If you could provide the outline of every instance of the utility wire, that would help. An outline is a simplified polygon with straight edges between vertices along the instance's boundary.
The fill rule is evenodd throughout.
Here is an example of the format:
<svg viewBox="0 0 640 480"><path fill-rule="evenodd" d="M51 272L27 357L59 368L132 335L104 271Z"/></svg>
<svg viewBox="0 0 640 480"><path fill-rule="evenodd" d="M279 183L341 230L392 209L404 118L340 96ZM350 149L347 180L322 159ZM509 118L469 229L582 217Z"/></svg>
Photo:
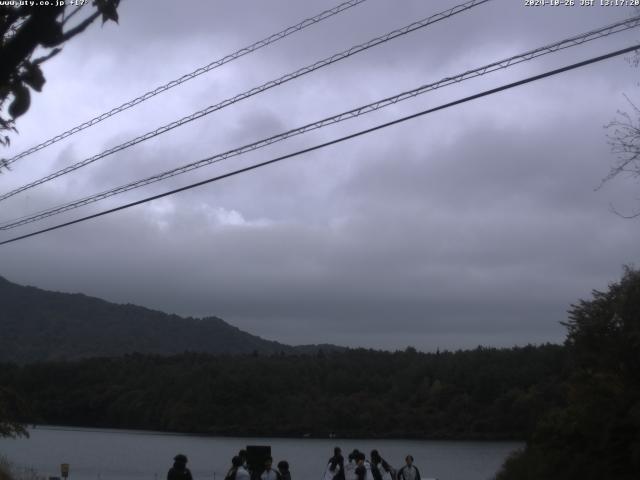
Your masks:
<svg viewBox="0 0 640 480"><path fill-rule="evenodd" d="M0 242L0 246L96 218L188 190L256 169L355 138L413 119L438 111L458 105L552 76L602 61L640 49L640 43L636 45L583 61L491 89L403 117L326 142L256 164L162 193L70 221Z"/></svg>
<svg viewBox="0 0 640 480"><path fill-rule="evenodd" d="M454 76L446 77L438 81L344 112L287 131L273 136L166 171L70 202L8 221L0 225L0 230L8 230L99 201L135 189L243 154L307 132L363 115L428 92L512 66L551 53L636 27L640 24L640 16L632 18L575 36L476 68Z"/></svg>
<svg viewBox="0 0 640 480"><path fill-rule="evenodd" d="M80 124L22 152L4 161L4 165L8 166L20 159L56 143L72 135L99 123L108 118L118 114L135 106L157 95L221 66L276 42L290 35L338 14L368 0L349 0L296 24L225 56L182 76L143 94L91 119ZM82 7L78 7L72 14L78 11Z"/></svg>
<svg viewBox="0 0 640 480"><path fill-rule="evenodd" d="M189 115L133 139L69 166L51 174L6 193L0 195L0 201L5 200L19 193L74 171L105 157L162 134L250 97L339 61L361 52L442 20L446 19L479 5L486 3L492 0L471 0L391 32L350 48L307 66L256 87Z"/></svg>

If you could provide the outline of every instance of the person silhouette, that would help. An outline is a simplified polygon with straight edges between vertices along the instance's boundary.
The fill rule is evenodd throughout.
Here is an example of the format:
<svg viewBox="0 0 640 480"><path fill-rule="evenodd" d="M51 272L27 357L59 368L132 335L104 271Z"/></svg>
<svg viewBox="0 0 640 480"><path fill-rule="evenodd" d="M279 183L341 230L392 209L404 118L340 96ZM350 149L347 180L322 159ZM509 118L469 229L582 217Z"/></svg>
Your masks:
<svg viewBox="0 0 640 480"><path fill-rule="evenodd" d="M397 480L421 480L420 473L418 469L413 463L414 460L412 455L407 455L405 459L406 465L399 470L397 474Z"/></svg>
<svg viewBox="0 0 640 480"><path fill-rule="evenodd" d="M184 454L179 454L174 457L174 464L169 470L167 474L167 480L192 480L192 476L190 470L186 466L188 459Z"/></svg>

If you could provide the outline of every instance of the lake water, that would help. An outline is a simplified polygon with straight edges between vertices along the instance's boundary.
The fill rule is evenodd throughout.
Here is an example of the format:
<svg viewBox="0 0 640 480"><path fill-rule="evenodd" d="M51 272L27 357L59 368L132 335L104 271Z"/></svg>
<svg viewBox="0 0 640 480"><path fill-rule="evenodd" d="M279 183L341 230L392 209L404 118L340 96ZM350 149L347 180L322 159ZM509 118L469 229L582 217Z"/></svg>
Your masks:
<svg viewBox="0 0 640 480"><path fill-rule="evenodd" d="M72 429L63 427L38 427L30 430L30 439L0 439L0 452L18 467L32 468L44 476L59 476L60 463L70 463L70 480L165 480L167 471L177 453L187 454L194 480L222 480L230 465L230 458L247 445L270 445L275 462L285 459L289 462L293 480L321 480L328 459L334 446L340 446L345 453L357 448L367 453L376 448L395 469L401 466L406 455L411 453L423 477L436 478L440 480L484 480L491 479L509 453L520 447L520 442L481 442L390 440L290 439L272 438L264 439L209 437L115 430Z"/></svg>

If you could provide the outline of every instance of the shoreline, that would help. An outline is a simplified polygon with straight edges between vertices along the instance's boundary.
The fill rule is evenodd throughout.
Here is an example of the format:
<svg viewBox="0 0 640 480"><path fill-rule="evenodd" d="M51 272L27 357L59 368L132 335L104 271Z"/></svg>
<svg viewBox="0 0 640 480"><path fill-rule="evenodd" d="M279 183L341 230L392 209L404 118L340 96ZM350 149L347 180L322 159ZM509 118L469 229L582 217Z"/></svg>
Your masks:
<svg viewBox="0 0 640 480"><path fill-rule="evenodd" d="M74 431L104 433L123 433L135 435L180 436L200 437L207 438L269 439L314 440L333 440L337 441L370 440L411 441L458 442L503 443L525 443L526 439L501 436L482 436L474 437L462 436L458 437L430 436L418 436L414 435L398 436L370 435L334 436L315 434L290 435L282 434L259 434L255 433L247 434L236 433L200 432L176 431L148 430L136 428L126 428L95 426L40 424L25 424L28 431L37 430Z"/></svg>

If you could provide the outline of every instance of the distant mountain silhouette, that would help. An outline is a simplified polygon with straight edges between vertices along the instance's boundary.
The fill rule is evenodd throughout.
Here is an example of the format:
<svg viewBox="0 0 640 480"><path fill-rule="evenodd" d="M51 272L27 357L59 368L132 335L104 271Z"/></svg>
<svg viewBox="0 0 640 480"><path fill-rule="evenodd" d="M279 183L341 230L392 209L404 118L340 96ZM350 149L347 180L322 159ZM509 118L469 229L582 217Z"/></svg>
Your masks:
<svg viewBox="0 0 640 480"><path fill-rule="evenodd" d="M198 318L186 318L129 304L121 305L84 295L53 292L27 286L16 285L0 276L0 362L26 363L56 360L68 360L92 357L110 357L133 353L172 355L187 351L217 354L247 354L255 352L262 354L283 353L287 354L316 352L320 349L329 350L339 348L330 345L294 347L254 336L235 327L216 317Z"/></svg>

